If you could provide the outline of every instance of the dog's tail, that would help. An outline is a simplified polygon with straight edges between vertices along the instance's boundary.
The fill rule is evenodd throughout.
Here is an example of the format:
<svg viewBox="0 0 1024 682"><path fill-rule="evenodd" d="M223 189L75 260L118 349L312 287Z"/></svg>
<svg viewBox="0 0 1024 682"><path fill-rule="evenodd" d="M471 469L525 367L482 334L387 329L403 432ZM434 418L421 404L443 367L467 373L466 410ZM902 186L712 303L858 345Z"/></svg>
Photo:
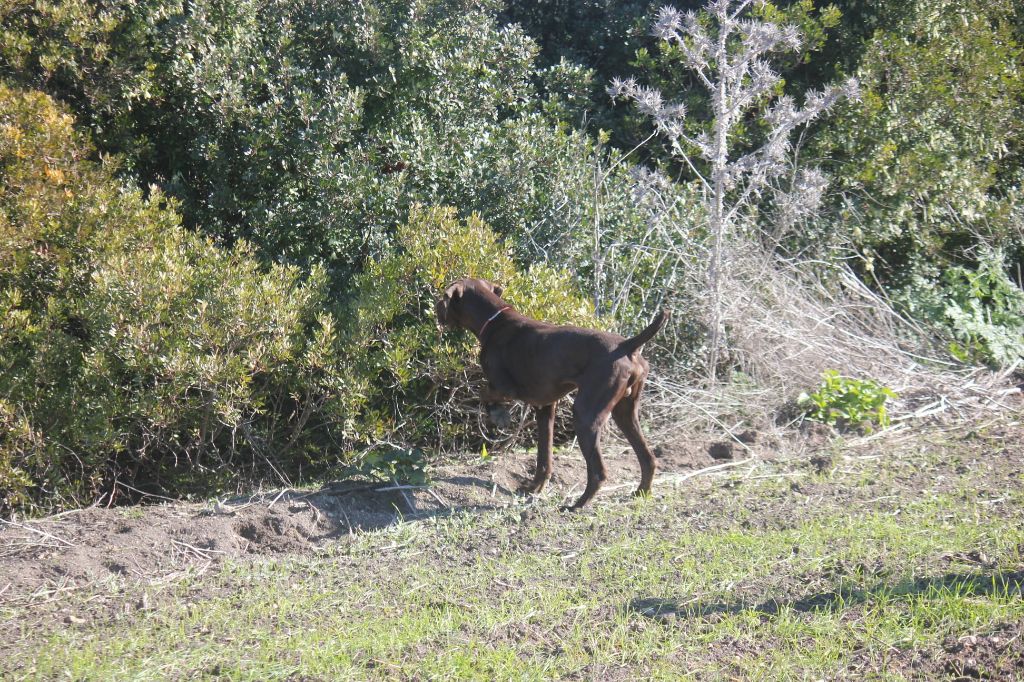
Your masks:
<svg viewBox="0 0 1024 682"><path fill-rule="evenodd" d="M662 308L657 315L648 326L637 335L626 340L620 344L619 349L624 355L631 355L637 351L654 336L662 327L670 315L668 309Z"/></svg>

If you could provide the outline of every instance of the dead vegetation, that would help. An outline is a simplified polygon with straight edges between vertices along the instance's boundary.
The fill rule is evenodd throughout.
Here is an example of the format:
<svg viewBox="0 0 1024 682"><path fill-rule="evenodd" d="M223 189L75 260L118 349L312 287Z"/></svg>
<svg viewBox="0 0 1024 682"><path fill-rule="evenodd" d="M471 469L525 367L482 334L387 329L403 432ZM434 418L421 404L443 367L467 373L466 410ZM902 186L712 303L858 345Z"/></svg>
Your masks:
<svg viewBox="0 0 1024 682"><path fill-rule="evenodd" d="M983 419L985 415L1020 409L1021 387L1017 364L998 371L961 364L944 351L942 339L897 313L888 301L874 292L848 268L816 262L788 261L753 247L731 257L722 282L728 360L735 368L732 382L708 387L698 375L663 370L651 376L646 408L663 439L680 439L693 432L717 433L743 448L741 434L751 429L777 432L800 421L801 414L793 404L798 393L816 388L826 370L837 370L846 377L869 378L894 390L899 396L888 405L893 431L904 430L924 418L947 412L956 420ZM699 317L705 306L698 300L679 314ZM700 283L690 282L689 289L696 290Z"/></svg>

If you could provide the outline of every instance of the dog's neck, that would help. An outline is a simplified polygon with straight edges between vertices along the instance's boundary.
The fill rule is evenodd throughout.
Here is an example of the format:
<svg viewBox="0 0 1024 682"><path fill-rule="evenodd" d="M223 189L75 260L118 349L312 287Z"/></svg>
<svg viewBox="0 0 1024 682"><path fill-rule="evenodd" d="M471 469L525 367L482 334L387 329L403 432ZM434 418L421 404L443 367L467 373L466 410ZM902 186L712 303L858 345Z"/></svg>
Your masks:
<svg viewBox="0 0 1024 682"><path fill-rule="evenodd" d="M478 340L482 342L484 333L490 323L500 316L505 311L512 307L507 305L498 310L485 321L483 323L477 333Z"/></svg>

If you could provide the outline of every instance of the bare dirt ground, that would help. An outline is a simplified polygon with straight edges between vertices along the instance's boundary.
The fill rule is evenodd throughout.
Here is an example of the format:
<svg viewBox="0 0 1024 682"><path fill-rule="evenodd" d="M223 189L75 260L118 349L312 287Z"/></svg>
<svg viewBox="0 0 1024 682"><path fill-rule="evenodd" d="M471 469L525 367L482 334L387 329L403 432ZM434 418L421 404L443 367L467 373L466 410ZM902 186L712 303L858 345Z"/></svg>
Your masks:
<svg viewBox="0 0 1024 682"><path fill-rule="evenodd" d="M110 509L88 508L37 520L14 519L0 524L0 605L31 612L31 622L0 622L0 638L10 646L41 641L52 629L83 627L145 611L154 586L169 585L186 576L196 585L195 600L216 595L223 587L194 580L229 560L244 561L276 556L320 554L376 529L460 513L522 509L514 518L525 528L552 509L538 509L515 492L532 475L533 455L514 451L486 461L452 461L433 468L429 488L368 481L333 482L317 489L279 489L207 503L175 503ZM786 432L747 432L734 441L696 438L658 450L660 469L654 493L679 492L671 520L697 532L719 529L786 529L827 509L859 508L898 514L907 499L970 491L974 502L1001 509L1024 482L1024 425L1010 417L969 423L941 417L881 436L837 441L829 429L818 426ZM884 671L911 679L1024 679L1024 622L1014 622L946 638L939 647L895 650L880 664L875 652L852 653L851 679ZM769 619L782 608L801 613L870 600L871 594L812 592L794 576L769 576L752 585L750 601L677 603L660 600L631 602L629 610L670 628L674 622L708 622L743 610ZM960 584L967 573L999 578L997 583L971 586L981 594L992 588L1019 597L1024 582L1023 545L1009 564L979 552L941 557L937 576L899 588L914 592L943 586L943 571ZM466 546L438 551L439 562L477 556L490 546L512 542L520 551L549 550L558 533L538 541L516 529L484 524ZM626 498L638 482L639 469L629 448L617 443L607 448L609 479L595 505ZM577 449L569 447L556 453L553 479L545 496L569 503L578 495L585 481L585 465ZM822 565L819 577L824 585L843 575L887 577L881 560L877 565ZM745 487L760 479L779 481L783 487L768 494L744 495ZM360 565L374 575L388 576L387 554ZM740 637L717 654L727 658L741 655L752 643ZM1007 528L1023 522L1021 509L1006 506ZM756 594L803 594L786 602ZM715 473L747 472L745 476L713 480ZM915 459L915 453L928 450L928 463ZM885 461L878 470L865 465Z"/></svg>
<svg viewBox="0 0 1024 682"><path fill-rule="evenodd" d="M67 592L114 577L130 581L172 580L188 569L206 570L227 558L309 552L358 532L382 528L403 520L412 520L455 511L499 509L522 501L516 490L532 476L534 455L516 451L485 462L448 464L434 469L430 486L403 486L385 482L337 482L316 490L281 489L209 503L174 503L117 508L88 508L28 522L5 522L0 529L0 599L34 598ZM683 473L734 461L735 444L711 441L692 443L674 450L659 450L661 474ZM582 490L586 471L581 454L572 450L558 453L550 489L570 500ZM606 458L609 475L605 495L636 486L640 470L629 448Z"/></svg>

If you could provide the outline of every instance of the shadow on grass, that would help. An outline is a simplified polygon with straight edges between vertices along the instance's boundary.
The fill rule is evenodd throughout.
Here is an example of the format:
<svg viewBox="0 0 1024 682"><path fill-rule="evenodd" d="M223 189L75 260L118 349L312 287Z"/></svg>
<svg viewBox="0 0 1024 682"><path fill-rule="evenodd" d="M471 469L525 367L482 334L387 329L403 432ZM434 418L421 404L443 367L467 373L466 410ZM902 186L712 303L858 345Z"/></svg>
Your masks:
<svg viewBox="0 0 1024 682"><path fill-rule="evenodd" d="M837 612L862 604L888 599L905 600L915 597L925 597L951 594L968 597L976 597L997 594L1020 598L1024 595L1024 571L997 571L991 572L952 573L930 578L906 579L893 583L880 583L869 588L840 586L837 590L818 593L791 600L770 599L759 603L744 601L701 601L685 602L655 598L640 598L632 600L626 607L626 611L661 621L700 619L722 615L736 615L747 612L772 617L784 610L799 612Z"/></svg>

